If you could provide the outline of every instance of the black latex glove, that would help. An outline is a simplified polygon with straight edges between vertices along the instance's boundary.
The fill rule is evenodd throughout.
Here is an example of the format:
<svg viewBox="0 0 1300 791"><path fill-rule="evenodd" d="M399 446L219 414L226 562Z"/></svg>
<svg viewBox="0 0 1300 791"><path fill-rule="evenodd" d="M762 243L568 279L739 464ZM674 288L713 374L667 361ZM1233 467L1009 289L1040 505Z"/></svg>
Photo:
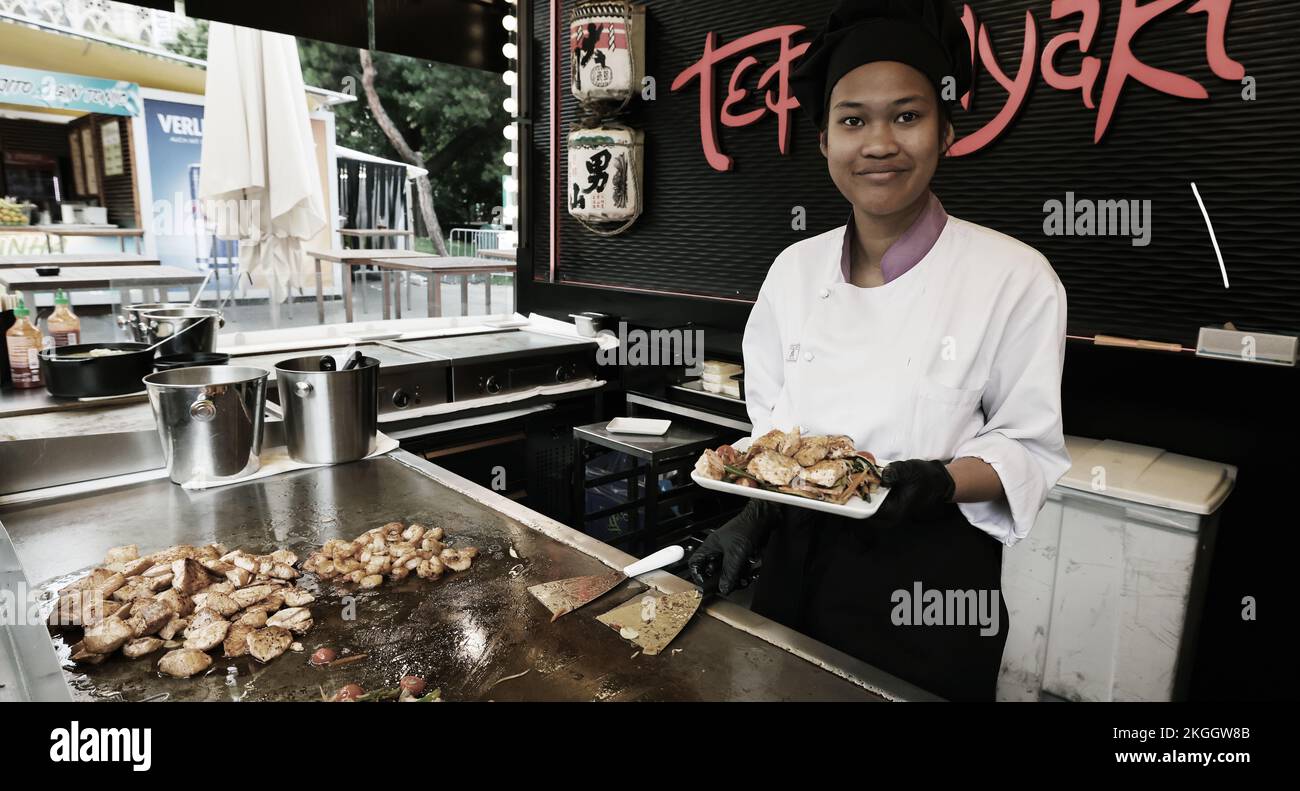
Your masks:
<svg viewBox="0 0 1300 791"><path fill-rule="evenodd" d="M696 584L704 585L709 577L718 574L718 592L724 596L736 588L748 566L750 558L760 553L775 521L779 516L778 507L771 503L752 499L739 514L709 535L699 548L688 558L688 566Z"/></svg>
<svg viewBox="0 0 1300 791"><path fill-rule="evenodd" d="M892 462L881 472L882 486L889 487L890 491L880 507L879 516L898 521L932 518L938 515L946 504L951 503L955 492L955 483L943 462L935 460L923 460L916 459Z"/></svg>

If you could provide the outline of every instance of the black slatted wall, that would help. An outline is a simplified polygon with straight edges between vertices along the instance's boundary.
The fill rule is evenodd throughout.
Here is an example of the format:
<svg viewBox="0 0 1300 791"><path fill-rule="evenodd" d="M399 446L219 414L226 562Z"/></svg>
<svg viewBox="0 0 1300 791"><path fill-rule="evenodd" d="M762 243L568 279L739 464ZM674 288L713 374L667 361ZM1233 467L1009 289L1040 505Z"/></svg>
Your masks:
<svg viewBox="0 0 1300 791"><path fill-rule="evenodd" d="M1206 15L1186 13L1188 0L1143 27L1133 46L1143 63L1188 76L1209 90L1207 102L1176 98L1129 81L1105 139L1093 144L1096 111L1084 108L1079 93L1057 91L1036 75L1026 103L1012 126L992 146L942 163L935 187L950 213L1013 235L1039 249L1052 261L1069 294L1071 334L1108 333L1191 343L1199 326L1233 321L1242 328L1300 332L1300 269L1292 242L1300 213L1300 83L1293 78L1300 68L1300 4L1258 0L1234 0L1226 36L1227 50L1257 82L1257 101L1241 101L1242 85L1215 77L1205 60ZM647 131L646 213L628 234L610 240L591 235L561 211L557 281L734 298L753 298L774 256L794 241L844 223L849 209L829 179L810 124L798 113L789 156L778 155L775 115L743 129L720 129L721 148L736 161L732 172L714 172L705 161L699 139L698 82L672 93L672 78L699 59L707 31L717 32L720 44L776 24L803 24L812 36L832 4L823 0L795 4L778 0L648 0L648 71L657 79L658 101L633 105L628 121ZM1129 238L1047 237L1043 231L1043 203L1070 192L1079 198L1152 200L1151 245L1134 248ZM549 274L548 49L549 1L533 4L536 58L531 167L536 279ZM988 28L1005 72L1018 72L1027 10L1033 14L1038 34L1037 53L1058 33L1078 30L1078 17L1052 21L1050 0L971 0L974 15ZM978 130L1001 110L1007 94L980 65L973 107L956 118L959 138ZM1097 98L1108 71L1121 3L1102 0L1103 22L1091 52L1104 60ZM1222 246L1231 287L1226 290L1204 222L1189 185L1196 181ZM568 56L561 50L561 145L579 110L567 87ZM1080 54L1068 45L1057 60L1062 73L1076 71ZM807 209L807 230L791 230L792 207ZM718 69L718 93L724 93L734 60ZM773 62L775 46L755 53L765 65ZM561 0L561 30L574 0ZM762 69L751 69L750 89ZM568 173L562 152L559 173Z"/></svg>

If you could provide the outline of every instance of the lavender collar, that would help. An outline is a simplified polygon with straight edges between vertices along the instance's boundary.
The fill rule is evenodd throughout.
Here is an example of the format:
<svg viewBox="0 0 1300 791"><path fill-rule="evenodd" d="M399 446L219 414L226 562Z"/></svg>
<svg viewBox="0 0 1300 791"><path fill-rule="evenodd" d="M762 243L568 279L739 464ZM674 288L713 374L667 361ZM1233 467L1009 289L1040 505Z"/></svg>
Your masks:
<svg viewBox="0 0 1300 791"><path fill-rule="evenodd" d="M900 277L923 259L934 246L946 225L948 217L938 197L931 193L926 207L914 222L888 249L882 258L881 264L883 279L887 283ZM851 211L844 238L840 263L843 282L850 283L851 257L855 231L854 217Z"/></svg>

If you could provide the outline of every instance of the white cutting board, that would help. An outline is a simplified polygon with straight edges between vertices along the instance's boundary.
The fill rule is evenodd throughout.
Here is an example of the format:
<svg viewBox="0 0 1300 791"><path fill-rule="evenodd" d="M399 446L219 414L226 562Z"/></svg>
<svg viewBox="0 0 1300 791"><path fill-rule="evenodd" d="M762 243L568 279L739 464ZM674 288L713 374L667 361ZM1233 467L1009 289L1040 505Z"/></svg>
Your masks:
<svg viewBox="0 0 1300 791"><path fill-rule="evenodd" d="M764 500L828 513L852 519L864 519L876 514L890 488L883 486L872 493L870 503L856 495L843 505L816 500L799 496L705 478L692 471L691 476L693 481L703 488L760 500ZM746 436L731 445L742 454L749 448L752 438ZM877 465L883 468L887 462L877 459Z"/></svg>

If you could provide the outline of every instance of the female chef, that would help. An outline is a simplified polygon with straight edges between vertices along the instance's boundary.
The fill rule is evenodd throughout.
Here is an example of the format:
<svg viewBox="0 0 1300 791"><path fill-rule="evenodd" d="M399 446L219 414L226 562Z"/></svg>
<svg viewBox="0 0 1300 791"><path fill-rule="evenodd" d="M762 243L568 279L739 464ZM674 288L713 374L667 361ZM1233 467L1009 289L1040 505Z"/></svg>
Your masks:
<svg viewBox="0 0 1300 791"><path fill-rule="evenodd" d="M1026 537L1049 490L1070 465L1061 430L1060 394L1067 298L1047 259L1016 239L946 214L929 184L954 135L942 89L964 95L971 80L969 44L951 0L842 0L793 76L794 93L817 124L831 179L853 209L848 225L792 245L774 260L748 321L743 343L747 408L756 437L775 427L810 434L844 434L888 464L883 474L890 491L877 515L862 521L753 500L740 515L711 535L689 561L697 579L721 571L720 591L732 589L751 554L763 553L752 609L944 698L964 700L993 699L1007 628L1007 611L1000 595L1002 547ZM914 614L936 599L944 603L917 623Z"/></svg>

